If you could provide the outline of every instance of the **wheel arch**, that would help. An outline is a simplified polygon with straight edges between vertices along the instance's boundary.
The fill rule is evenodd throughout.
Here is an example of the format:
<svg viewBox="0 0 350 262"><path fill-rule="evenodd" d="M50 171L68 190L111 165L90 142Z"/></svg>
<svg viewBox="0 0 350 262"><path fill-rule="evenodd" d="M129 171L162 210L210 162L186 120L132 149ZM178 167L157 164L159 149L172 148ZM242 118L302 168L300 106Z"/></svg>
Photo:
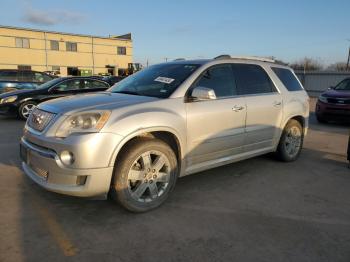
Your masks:
<svg viewBox="0 0 350 262"><path fill-rule="evenodd" d="M184 143L178 133L174 129L167 127L155 127L151 128L137 130L126 136L123 139L116 147L110 160L110 166L114 166L118 159L118 157L130 142L138 138L142 137L157 138L163 141L169 145L173 149L178 161L181 168L182 159L184 154L183 149L184 151Z"/></svg>

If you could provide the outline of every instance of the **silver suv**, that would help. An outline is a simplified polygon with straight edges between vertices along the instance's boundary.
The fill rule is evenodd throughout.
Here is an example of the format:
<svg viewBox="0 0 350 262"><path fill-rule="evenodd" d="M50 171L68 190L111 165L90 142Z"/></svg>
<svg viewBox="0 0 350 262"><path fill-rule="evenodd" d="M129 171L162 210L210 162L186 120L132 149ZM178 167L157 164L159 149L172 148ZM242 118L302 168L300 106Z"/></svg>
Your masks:
<svg viewBox="0 0 350 262"><path fill-rule="evenodd" d="M294 161L299 156L308 127L309 107L309 98L291 69L277 64L267 59L221 56L210 60L175 61L151 66L123 80L105 92L61 98L40 104L32 113L27 121L21 141L21 154L23 171L34 181L48 190L64 194L87 197L109 194L127 209L136 212L148 211L158 206L166 200L179 177L275 151L281 161Z"/></svg>

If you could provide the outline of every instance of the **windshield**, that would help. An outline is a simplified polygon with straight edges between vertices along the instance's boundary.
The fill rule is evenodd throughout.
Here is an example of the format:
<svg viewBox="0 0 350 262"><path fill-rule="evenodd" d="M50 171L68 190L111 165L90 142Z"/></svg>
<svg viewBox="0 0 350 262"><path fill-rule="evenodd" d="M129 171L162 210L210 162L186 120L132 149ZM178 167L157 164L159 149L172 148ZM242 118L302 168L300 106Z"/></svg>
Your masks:
<svg viewBox="0 0 350 262"><path fill-rule="evenodd" d="M57 83L61 82L62 80L62 78L56 78L54 79L49 81L36 87L36 89L44 89L49 88L56 84Z"/></svg>
<svg viewBox="0 0 350 262"><path fill-rule="evenodd" d="M347 79L341 82L333 89L338 90L350 91L350 79Z"/></svg>
<svg viewBox="0 0 350 262"><path fill-rule="evenodd" d="M192 64L163 64L151 66L135 74L130 76L119 82L110 88L109 91L113 93L123 93L135 95L156 97L161 98L167 98L177 89L179 85L193 73L200 65Z"/></svg>

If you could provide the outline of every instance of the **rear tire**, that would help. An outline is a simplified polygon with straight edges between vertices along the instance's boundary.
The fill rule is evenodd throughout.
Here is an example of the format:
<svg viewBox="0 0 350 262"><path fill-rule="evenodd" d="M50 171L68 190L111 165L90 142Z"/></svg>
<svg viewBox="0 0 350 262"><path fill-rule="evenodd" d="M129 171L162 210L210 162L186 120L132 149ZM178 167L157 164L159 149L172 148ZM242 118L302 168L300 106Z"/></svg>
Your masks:
<svg viewBox="0 0 350 262"><path fill-rule="evenodd" d="M282 133L276 153L278 158L282 161L287 162L295 161L298 157L300 154L303 144L304 135L302 125L297 120L291 119L287 124L284 129Z"/></svg>
<svg viewBox="0 0 350 262"><path fill-rule="evenodd" d="M23 120L27 120L31 112L37 105L38 104L32 101L28 101L21 104L18 110L18 114L19 118Z"/></svg>
<svg viewBox="0 0 350 262"><path fill-rule="evenodd" d="M162 204L168 197L175 185L178 174L178 166L177 159L171 147L161 140L149 138L137 138L128 145L121 153L116 162L111 187L110 194L113 199L121 204L125 208L133 212L144 212L152 210Z"/></svg>

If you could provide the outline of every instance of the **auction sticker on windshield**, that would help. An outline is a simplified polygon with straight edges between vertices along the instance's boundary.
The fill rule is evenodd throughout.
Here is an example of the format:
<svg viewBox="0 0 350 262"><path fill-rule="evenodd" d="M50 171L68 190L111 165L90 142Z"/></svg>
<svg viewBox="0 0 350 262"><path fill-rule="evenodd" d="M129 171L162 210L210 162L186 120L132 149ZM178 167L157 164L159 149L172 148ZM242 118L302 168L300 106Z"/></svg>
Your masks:
<svg viewBox="0 0 350 262"><path fill-rule="evenodd" d="M159 82L163 83L170 84L175 80L175 79L164 77L157 77L157 78L153 80Z"/></svg>

